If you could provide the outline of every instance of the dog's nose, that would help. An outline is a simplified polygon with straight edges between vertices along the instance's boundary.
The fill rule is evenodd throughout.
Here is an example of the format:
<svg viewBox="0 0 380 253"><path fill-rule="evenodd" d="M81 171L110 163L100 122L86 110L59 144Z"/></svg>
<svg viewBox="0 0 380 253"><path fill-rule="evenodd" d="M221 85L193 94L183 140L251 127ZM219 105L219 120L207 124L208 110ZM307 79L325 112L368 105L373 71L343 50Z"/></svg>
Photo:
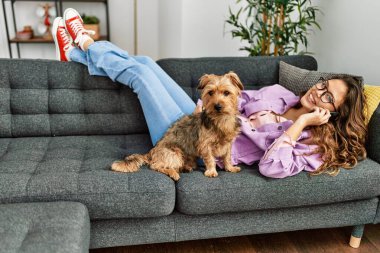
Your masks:
<svg viewBox="0 0 380 253"><path fill-rule="evenodd" d="M215 104L214 106L215 110L219 112L222 108L223 107L219 104Z"/></svg>

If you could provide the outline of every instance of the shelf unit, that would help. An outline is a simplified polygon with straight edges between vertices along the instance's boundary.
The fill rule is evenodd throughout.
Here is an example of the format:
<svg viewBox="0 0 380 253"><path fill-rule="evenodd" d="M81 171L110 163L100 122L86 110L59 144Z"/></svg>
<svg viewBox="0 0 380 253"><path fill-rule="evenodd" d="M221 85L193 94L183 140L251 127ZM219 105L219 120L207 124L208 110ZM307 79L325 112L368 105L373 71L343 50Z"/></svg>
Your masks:
<svg viewBox="0 0 380 253"><path fill-rule="evenodd" d="M6 6L6 2L10 3L12 18L14 29L15 36L17 32L17 28L15 14L15 8L14 6L15 2L54 2L58 17L63 15L63 2L73 2L96 3L104 3L106 12L106 26L107 34L102 36L101 35L99 40L110 40L109 17L108 0L2 0L3 14L5 22L7 41L9 53L9 57L13 59L13 54L11 45L16 43L17 55L21 59L20 48L19 44L28 43L53 43L52 39L48 40L37 36L33 38L25 40L21 39L14 38L10 38L10 30L8 26L8 22Z"/></svg>

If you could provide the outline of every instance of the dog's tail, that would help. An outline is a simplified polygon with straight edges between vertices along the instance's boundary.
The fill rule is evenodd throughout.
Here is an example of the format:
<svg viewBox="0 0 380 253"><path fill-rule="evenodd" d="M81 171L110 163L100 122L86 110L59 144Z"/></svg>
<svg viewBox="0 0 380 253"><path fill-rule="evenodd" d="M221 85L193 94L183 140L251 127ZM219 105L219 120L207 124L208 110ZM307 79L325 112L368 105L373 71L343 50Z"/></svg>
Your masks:
<svg viewBox="0 0 380 253"><path fill-rule="evenodd" d="M111 169L111 170L121 172L133 172L138 171L141 166L145 164L149 164L149 157L150 157L149 153L147 153L142 155L140 154L134 154L127 157L122 161L116 161L112 164Z"/></svg>

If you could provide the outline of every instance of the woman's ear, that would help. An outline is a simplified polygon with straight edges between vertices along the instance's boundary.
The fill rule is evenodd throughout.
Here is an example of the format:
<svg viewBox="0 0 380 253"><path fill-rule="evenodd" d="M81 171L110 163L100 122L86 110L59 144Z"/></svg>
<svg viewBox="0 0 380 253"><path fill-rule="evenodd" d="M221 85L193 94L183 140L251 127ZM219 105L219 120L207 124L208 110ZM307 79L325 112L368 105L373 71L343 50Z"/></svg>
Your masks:
<svg viewBox="0 0 380 253"><path fill-rule="evenodd" d="M197 89L202 90L209 82L211 78L211 75L209 74L205 74L199 79L199 83Z"/></svg>
<svg viewBox="0 0 380 253"><path fill-rule="evenodd" d="M239 90L243 90L244 88L244 87L240 79L236 73L232 71L231 71L226 74L227 78L228 76L235 87L236 86Z"/></svg>

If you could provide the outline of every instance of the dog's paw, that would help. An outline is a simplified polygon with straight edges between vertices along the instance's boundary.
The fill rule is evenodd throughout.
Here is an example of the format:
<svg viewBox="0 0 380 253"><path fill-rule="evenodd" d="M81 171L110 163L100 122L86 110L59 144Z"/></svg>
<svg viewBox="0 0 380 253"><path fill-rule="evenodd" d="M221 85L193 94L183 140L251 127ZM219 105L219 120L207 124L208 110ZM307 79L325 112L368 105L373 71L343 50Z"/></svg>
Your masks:
<svg viewBox="0 0 380 253"><path fill-rule="evenodd" d="M112 163L111 168L112 171L121 172L134 172L138 171L139 168L133 164L128 164L124 161L116 161Z"/></svg>
<svg viewBox="0 0 380 253"><path fill-rule="evenodd" d="M204 173L205 176L208 177L217 177L218 175L217 171L215 170L206 170Z"/></svg>
<svg viewBox="0 0 380 253"><path fill-rule="evenodd" d="M180 177L179 173L175 172L171 172L170 174L169 172L169 177L173 179L174 181L178 181L180 178Z"/></svg>
<svg viewBox="0 0 380 253"><path fill-rule="evenodd" d="M226 171L234 173L240 172L241 170L241 168L236 166L232 166L234 167L226 168Z"/></svg>
<svg viewBox="0 0 380 253"><path fill-rule="evenodd" d="M121 172L125 172L126 168L125 170L125 162L123 161L116 161L112 163L111 168L112 171Z"/></svg>

